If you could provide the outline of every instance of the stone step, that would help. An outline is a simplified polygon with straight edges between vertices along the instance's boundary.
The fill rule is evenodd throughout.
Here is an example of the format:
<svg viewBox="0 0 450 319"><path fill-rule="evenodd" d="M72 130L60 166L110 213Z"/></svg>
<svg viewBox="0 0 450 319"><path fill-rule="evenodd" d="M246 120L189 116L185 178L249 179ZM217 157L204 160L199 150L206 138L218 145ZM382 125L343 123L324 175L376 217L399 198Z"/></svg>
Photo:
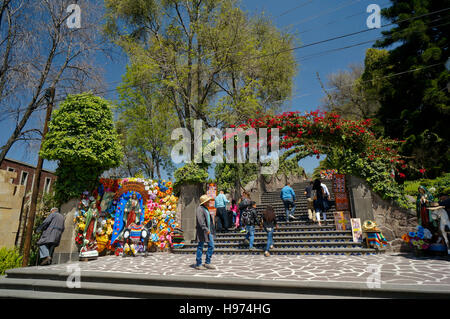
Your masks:
<svg viewBox="0 0 450 319"><path fill-rule="evenodd" d="M299 234L295 233L283 232L274 232L273 238L278 239L290 239L294 238L317 239L345 239L345 238L349 239L353 238L351 231L330 231L324 232L320 231L316 232L313 231L309 232L303 232ZM241 238L245 237L246 233L218 233L215 238L216 240L237 238ZM260 237L265 238L267 237L267 233L263 231L255 231L255 237Z"/></svg>
<svg viewBox="0 0 450 319"><path fill-rule="evenodd" d="M339 296L343 298L360 298L366 294L370 298L371 290L365 289L363 285L359 287L349 286L345 289L345 285L318 285L314 283L289 282L269 280L240 279L230 280L226 278L183 276L166 276L123 273L116 272L112 273L87 271L81 272L81 288L70 288L66 286L67 273L60 270L44 270L37 267L15 269L7 272L7 278L0 279L0 296L20 298L40 298L44 297L61 299L68 298L74 299L79 298L103 298L107 299L114 298L175 298L179 299L194 298L210 299L215 298L262 299L335 298Z"/></svg>
<svg viewBox="0 0 450 319"><path fill-rule="evenodd" d="M314 236L304 236L300 235L286 236L283 234L280 234L273 236L273 240L279 242L308 242L308 241L312 242L316 241L333 242L353 242L353 237L349 235L340 235L332 236L334 235ZM216 242L230 242L235 241L237 242L242 241L245 236L245 234L242 236L230 236L216 237ZM259 234L255 236L255 242L260 241L266 241L267 237L265 234Z"/></svg>
<svg viewBox="0 0 450 319"><path fill-rule="evenodd" d="M274 234L286 232L299 232L299 233L315 231L316 232L320 231L321 232L326 232L333 231L335 230L335 226L334 224L318 226L319 225L291 225L287 224L287 226L280 226L276 229L274 230ZM220 236L222 234L237 234L242 233L238 230L229 230L231 231L220 232L216 232L216 236ZM260 227L255 227L255 232L258 232L265 233ZM351 229L350 232L351 234Z"/></svg>
<svg viewBox="0 0 450 319"><path fill-rule="evenodd" d="M378 253L378 250L359 247L355 248L312 248L275 248L270 250L270 255L373 255ZM214 254L227 255L241 255L261 255L264 253L264 249L262 248L251 251L247 248L248 249L224 248L214 248ZM188 247L184 248L174 249L173 252L177 254L195 254L197 250L196 248L189 248ZM206 247L205 245L204 251L206 251Z"/></svg>
<svg viewBox="0 0 450 319"><path fill-rule="evenodd" d="M308 249L308 251L315 249L321 248L333 250L341 248L363 248L362 243L344 242L281 242L276 239L273 243L274 249ZM242 240L240 241L227 242L223 241L214 241L214 249L233 249L239 251L248 251L248 244L244 244ZM266 248L267 240L258 240L254 242L254 246L256 249L263 250ZM186 244L182 249L197 249L197 244Z"/></svg>

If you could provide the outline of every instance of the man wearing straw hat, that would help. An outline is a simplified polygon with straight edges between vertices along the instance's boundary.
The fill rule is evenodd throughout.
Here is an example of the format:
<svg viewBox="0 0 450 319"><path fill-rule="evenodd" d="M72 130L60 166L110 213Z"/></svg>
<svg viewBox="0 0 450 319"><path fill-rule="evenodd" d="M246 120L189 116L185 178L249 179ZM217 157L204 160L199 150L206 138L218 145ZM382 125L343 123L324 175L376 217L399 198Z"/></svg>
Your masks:
<svg viewBox="0 0 450 319"><path fill-rule="evenodd" d="M210 269L216 269L216 267L210 264L211 258L214 251L214 243L213 236L212 232L214 227L208 208L208 203L213 199L207 195L202 195L200 198L200 204L196 212L196 239L198 242L196 257L196 264L195 269L199 270ZM202 263L203 248L205 243L209 245L206 254L205 264L203 266Z"/></svg>

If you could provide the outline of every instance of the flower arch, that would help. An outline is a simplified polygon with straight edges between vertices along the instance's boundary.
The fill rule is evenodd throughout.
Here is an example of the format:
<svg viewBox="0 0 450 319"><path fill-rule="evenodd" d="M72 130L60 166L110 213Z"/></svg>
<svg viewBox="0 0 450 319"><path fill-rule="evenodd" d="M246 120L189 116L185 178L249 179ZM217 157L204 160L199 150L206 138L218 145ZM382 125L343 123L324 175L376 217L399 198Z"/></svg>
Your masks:
<svg viewBox="0 0 450 319"><path fill-rule="evenodd" d="M343 119L340 115L331 112L313 111L302 115L298 112L287 112L277 115L266 115L249 120L238 126L244 130L251 128L267 128L268 136L267 140L271 141L271 130L275 128L279 130L280 148L286 150L280 159L286 159L292 155L297 160L311 155L328 154L334 150L338 149L343 158L343 164L340 168L340 173L356 175L366 180L373 190L379 193L383 198L395 200L400 206L408 207L407 201L400 187L396 182L394 176L404 177L404 174L400 172L399 167L404 167L405 163L397 151L399 145L403 142L378 136L372 131L373 123L371 119L363 120L353 120Z"/></svg>

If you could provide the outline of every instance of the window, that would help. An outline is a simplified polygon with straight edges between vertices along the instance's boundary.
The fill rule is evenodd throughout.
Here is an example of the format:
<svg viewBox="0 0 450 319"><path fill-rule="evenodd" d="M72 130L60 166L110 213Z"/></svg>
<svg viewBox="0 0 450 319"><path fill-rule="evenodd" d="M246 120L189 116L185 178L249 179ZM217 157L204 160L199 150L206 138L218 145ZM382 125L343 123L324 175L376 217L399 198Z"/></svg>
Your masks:
<svg viewBox="0 0 450 319"><path fill-rule="evenodd" d="M11 167L7 167L7 171L10 172L15 172L15 169ZM10 178L10 183L13 184L14 182L14 178Z"/></svg>
<svg viewBox="0 0 450 319"><path fill-rule="evenodd" d="M20 185L24 185L26 186L28 178L28 174L29 176L28 172L24 171L22 171L20 181Z"/></svg>
<svg viewBox="0 0 450 319"><path fill-rule="evenodd" d="M44 193L49 193L51 184L51 178L47 177L46 176L44 187Z"/></svg>

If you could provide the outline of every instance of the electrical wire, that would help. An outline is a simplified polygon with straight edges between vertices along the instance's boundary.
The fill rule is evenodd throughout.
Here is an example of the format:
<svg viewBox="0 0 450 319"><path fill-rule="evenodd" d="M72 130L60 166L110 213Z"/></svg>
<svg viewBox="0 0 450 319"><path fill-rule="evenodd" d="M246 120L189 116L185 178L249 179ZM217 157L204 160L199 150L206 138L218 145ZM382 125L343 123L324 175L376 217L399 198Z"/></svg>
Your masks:
<svg viewBox="0 0 450 319"><path fill-rule="evenodd" d="M300 46L271 53L268 54L250 57L243 60L249 60L262 58L271 56L292 51L314 46L325 43L367 32L374 30L375 29L366 29L358 31L338 36L315 42ZM450 10L450 8L447 8L428 13L422 15L409 18L395 21L381 26L381 28L408 21L417 19L423 17L438 13L444 12ZM139 85L143 85L156 83L160 83L162 81L158 79L159 80L150 81L137 84L127 85L121 87L123 88L130 87L134 87ZM350 46L329 50L327 52L332 52L364 44L372 41L366 41L363 43L355 44ZM101 91L97 91L98 94L103 94L116 91L117 88ZM107 84L118 83L122 81L114 81ZM445 18L442 18L431 21L434 22ZM312 55L309 55L308 58L312 58ZM226 65L223 67L231 66L231 65Z"/></svg>

